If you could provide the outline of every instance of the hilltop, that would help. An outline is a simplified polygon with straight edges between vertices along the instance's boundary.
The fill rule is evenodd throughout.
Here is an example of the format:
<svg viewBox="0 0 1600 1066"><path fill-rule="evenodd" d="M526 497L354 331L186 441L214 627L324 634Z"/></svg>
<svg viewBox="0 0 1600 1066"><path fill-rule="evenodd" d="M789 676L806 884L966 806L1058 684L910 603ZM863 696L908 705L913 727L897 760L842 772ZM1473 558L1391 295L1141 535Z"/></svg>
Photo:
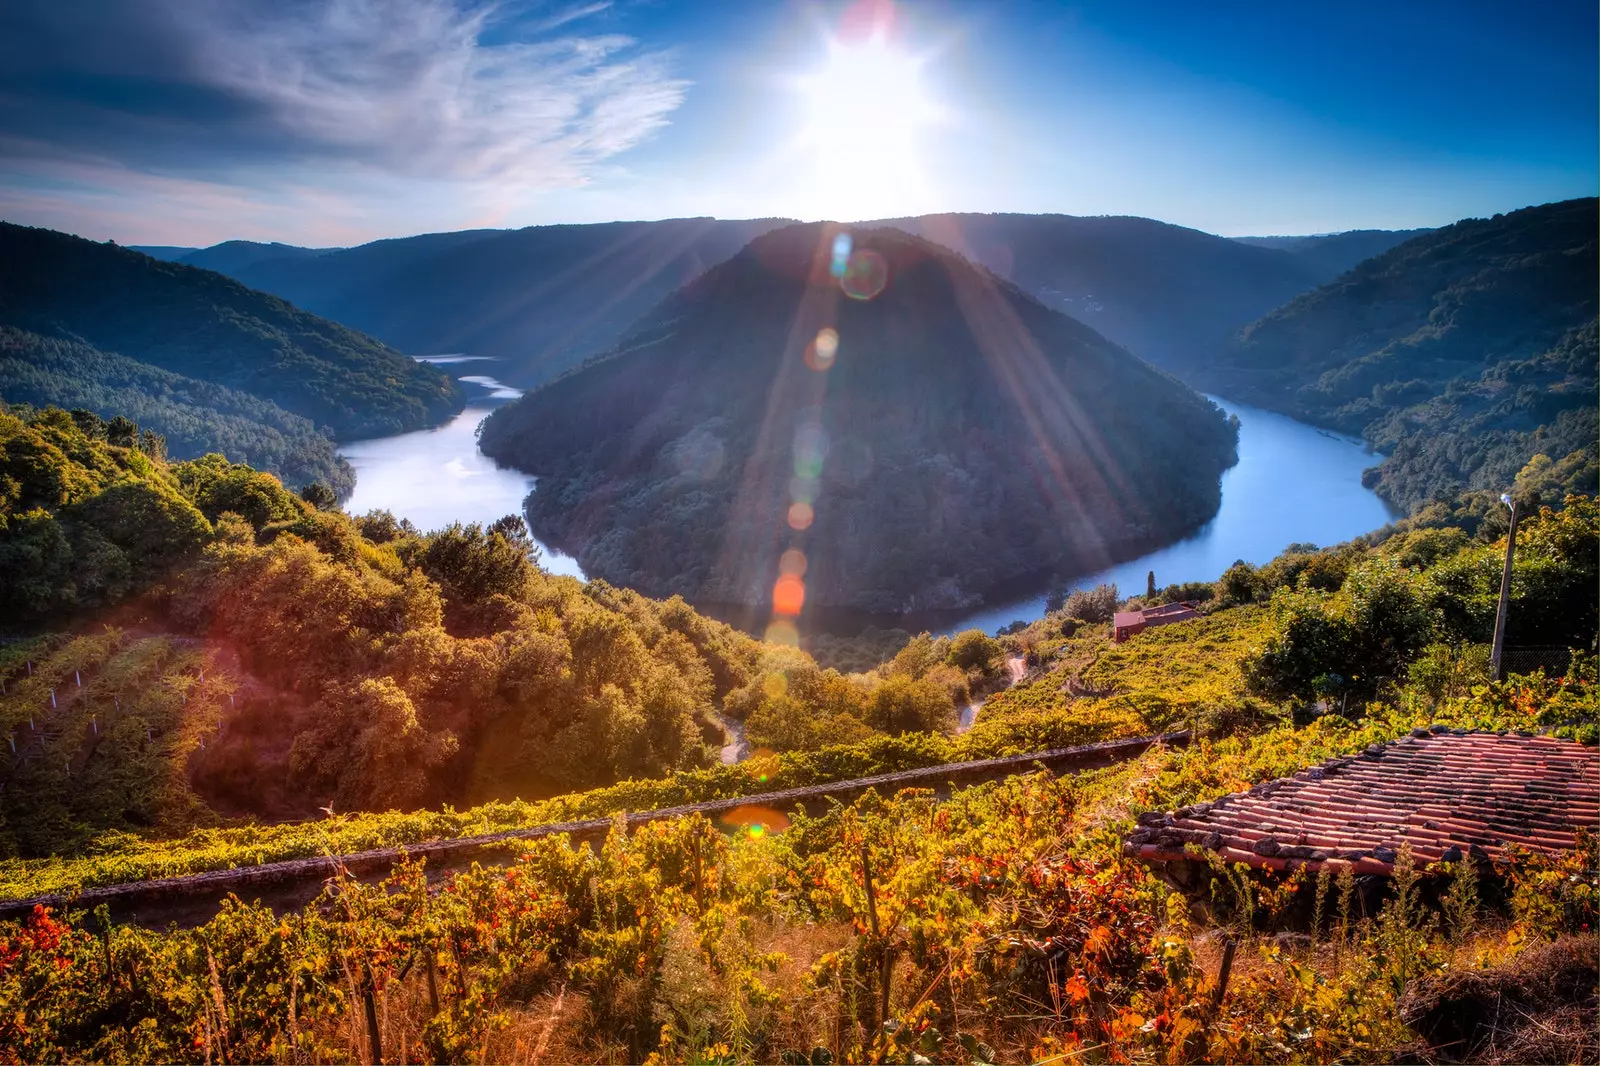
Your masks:
<svg viewBox="0 0 1600 1066"><path fill-rule="evenodd" d="M579 558L587 572L658 595L682 594L695 602L769 604L779 557L789 547L804 551L806 604L886 613L971 606L1007 582L1050 571L1079 573L1176 538L1205 522L1219 506L1218 475L1234 461L1235 432L1216 407L1096 333L937 244L891 229L858 230L843 281L831 275L836 226L815 223L769 233L663 302L613 351L493 414L481 433L485 453L541 477L527 507L539 537ZM841 288L864 285L873 298L851 299Z"/></svg>
<svg viewBox="0 0 1600 1066"><path fill-rule="evenodd" d="M1593 491L1595 481L1597 256L1598 202L1592 198L1532 207L1487 219L1465 220L1404 242L1248 325L1221 354L1204 379L1217 392L1322 425L1364 436L1387 456L1369 476L1370 486L1395 503L1411 508L1468 489L1501 489L1538 453L1550 457L1552 491Z"/></svg>
<svg viewBox="0 0 1600 1066"><path fill-rule="evenodd" d="M460 389L450 378L361 333L306 312L221 274L48 230L0 223L0 324L44 338L85 345L181 376L255 396L347 439L418 429L443 419L463 406Z"/></svg>

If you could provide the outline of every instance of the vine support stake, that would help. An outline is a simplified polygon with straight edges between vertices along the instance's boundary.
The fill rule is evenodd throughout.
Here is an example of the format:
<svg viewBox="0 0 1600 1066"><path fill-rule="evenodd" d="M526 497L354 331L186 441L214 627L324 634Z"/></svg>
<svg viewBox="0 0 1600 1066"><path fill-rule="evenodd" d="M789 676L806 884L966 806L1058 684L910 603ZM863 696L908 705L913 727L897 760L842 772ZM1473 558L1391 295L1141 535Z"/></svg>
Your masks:
<svg viewBox="0 0 1600 1066"><path fill-rule="evenodd" d="M875 892L873 883L872 870L867 845L864 841L861 846L861 858L870 930L874 939L879 936L879 927L875 901Z"/></svg>
<svg viewBox="0 0 1600 1066"><path fill-rule="evenodd" d="M381 1043L374 998L373 982L370 970L363 964L363 974L362 995L367 1032L372 1053L372 1062L380 1065L383 1061Z"/></svg>
<svg viewBox="0 0 1600 1066"><path fill-rule="evenodd" d="M437 986L435 958L433 949L429 947L425 955L427 986L431 1016L435 1016L440 1012L440 1007Z"/></svg>
<svg viewBox="0 0 1600 1066"><path fill-rule="evenodd" d="M1212 996L1211 1011L1213 1015L1219 1010L1229 982L1236 949L1236 942L1231 936L1224 939L1222 959L1219 968L1217 982Z"/></svg>
<svg viewBox="0 0 1600 1066"><path fill-rule="evenodd" d="M704 911L700 836L697 825L695 829L691 837L694 886L694 893L697 909Z"/></svg>

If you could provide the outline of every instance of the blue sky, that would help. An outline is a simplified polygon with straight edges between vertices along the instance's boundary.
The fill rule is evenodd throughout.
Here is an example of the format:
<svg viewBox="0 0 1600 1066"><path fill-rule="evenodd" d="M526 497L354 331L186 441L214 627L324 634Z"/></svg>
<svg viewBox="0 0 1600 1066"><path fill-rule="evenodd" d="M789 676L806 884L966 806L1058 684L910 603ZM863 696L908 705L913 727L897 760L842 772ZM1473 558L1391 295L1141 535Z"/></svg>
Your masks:
<svg viewBox="0 0 1600 1066"><path fill-rule="evenodd" d="M831 4L642 0L573 3L441 0L10 0L0 8L0 218L132 243L204 244L235 237L326 245L443 229L691 215L865 218L943 210L1139 214L1230 235L1424 226L1597 192L1597 12L1591 3L1222 3L864 2Z"/></svg>

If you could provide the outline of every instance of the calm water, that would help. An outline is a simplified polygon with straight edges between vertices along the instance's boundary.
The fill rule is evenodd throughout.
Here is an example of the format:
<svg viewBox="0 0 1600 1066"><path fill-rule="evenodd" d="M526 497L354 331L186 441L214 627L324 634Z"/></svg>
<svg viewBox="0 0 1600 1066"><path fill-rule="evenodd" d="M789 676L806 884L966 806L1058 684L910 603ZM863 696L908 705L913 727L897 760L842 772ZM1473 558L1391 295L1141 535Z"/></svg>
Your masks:
<svg viewBox="0 0 1600 1066"><path fill-rule="evenodd" d="M1280 415L1212 398L1226 411L1240 417L1239 462L1222 475L1222 504L1216 517L1194 536L1143 557L1079 580L1077 588L1113 581L1125 595L1144 591L1147 571L1154 570L1159 585L1195 580L1212 580L1237 559L1263 564L1295 541L1331 545L1382 526L1397 515L1361 484L1361 472L1378 460L1359 440L1323 431ZM476 428L495 406L519 392L482 373L460 378L474 397L461 415L437 429L350 443L340 449L357 471L357 485L345 510L355 514L383 507L429 531L454 521L487 522L520 511L535 478L498 465L477 450ZM951 632L976 626L991 632L1017 619L1032 621L1045 613L1044 594L984 609L940 627ZM575 559L544 550L544 566L553 572L583 577ZM473 363L460 369L480 370L493 364L478 357L456 356L431 357L435 363Z"/></svg>
<svg viewBox="0 0 1600 1066"><path fill-rule="evenodd" d="M456 522L491 522L508 514L522 514L522 502L537 479L498 465L477 449L476 428L498 404L519 395L519 391L482 374L462 377L470 397L468 406L449 422L437 428L344 444L339 449L357 471L356 487L344 510L357 515L373 509L387 509L427 531ZM551 572L582 577L576 561L542 546L542 565ZM461 356L429 357L427 361L441 363L481 363L481 359Z"/></svg>
<svg viewBox="0 0 1600 1066"><path fill-rule="evenodd" d="M1135 560L1080 579L1073 587L1088 588L1104 582L1115 583L1123 595L1143 593L1151 569L1159 586L1190 581L1213 580L1238 559L1261 565L1295 542L1332 545L1382 526L1399 515L1375 494L1361 485L1362 471L1379 460L1361 441L1306 425L1282 415L1211 397L1214 402L1240 419L1239 462L1221 476L1222 501L1218 514L1194 536ZM1046 612L1042 595L981 610L946 628L949 633L976 626L990 632L1015 620L1034 621Z"/></svg>

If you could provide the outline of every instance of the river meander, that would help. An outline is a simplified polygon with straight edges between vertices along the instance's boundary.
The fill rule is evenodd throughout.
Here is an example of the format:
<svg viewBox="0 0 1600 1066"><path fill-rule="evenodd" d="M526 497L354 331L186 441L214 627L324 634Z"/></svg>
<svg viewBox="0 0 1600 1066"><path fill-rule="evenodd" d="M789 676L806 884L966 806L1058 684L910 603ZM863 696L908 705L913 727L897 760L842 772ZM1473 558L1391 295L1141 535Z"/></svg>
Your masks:
<svg viewBox="0 0 1600 1066"><path fill-rule="evenodd" d="M1113 581L1125 595L1144 591L1147 573L1153 570L1159 585L1215 578L1237 559L1263 564L1292 543L1334 544L1379 527L1396 517L1392 510L1361 483L1362 471L1378 459L1361 441L1313 427L1278 414L1213 398L1224 410L1240 418L1239 462L1221 476L1222 502L1217 516L1194 535L1144 556L1077 580L1075 588ZM385 508L428 531L454 522L488 522L507 514L518 514L536 478L498 465L477 449L476 428L494 408L519 393L480 371L493 363L470 356L440 356L429 361L458 365L471 398L466 409L446 424L433 429L344 444L340 449L356 470L357 484L345 510L354 514ZM991 632L1015 620L1034 621L1045 612L1044 591L940 621L935 628L950 632L975 626ZM553 572L582 577L577 561L545 549L542 565Z"/></svg>

